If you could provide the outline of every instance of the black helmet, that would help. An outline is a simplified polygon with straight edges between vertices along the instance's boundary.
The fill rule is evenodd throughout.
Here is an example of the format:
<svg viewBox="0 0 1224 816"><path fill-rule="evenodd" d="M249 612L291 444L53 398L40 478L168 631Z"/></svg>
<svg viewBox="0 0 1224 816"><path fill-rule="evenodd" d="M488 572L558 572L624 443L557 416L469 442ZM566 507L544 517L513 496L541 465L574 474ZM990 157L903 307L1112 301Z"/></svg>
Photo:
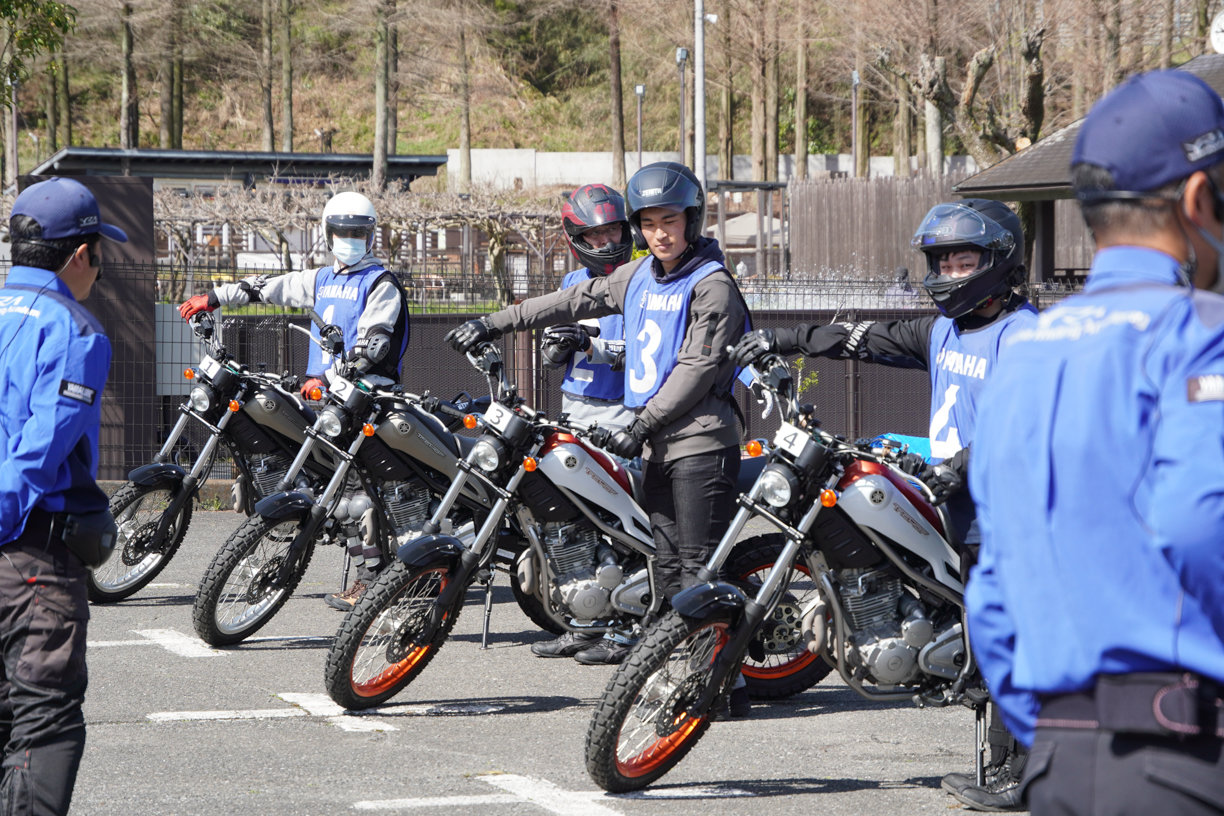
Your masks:
<svg viewBox="0 0 1224 816"><path fill-rule="evenodd" d="M986 304L993 298L1004 296L1024 279L1025 268L1023 263L1024 237L1019 218L1013 210L1001 202L982 199L966 199L959 202L936 205L927 213L910 243L926 255L927 273L922 284L942 314L954 320ZM956 250L976 250L982 252L976 271L964 277L954 278L940 274L939 257Z"/></svg>
<svg viewBox="0 0 1224 816"><path fill-rule="evenodd" d="M648 245L640 229L640 210L652 207L659 207L678 212L683 211L687 214L685 240L692 245L701 235L704 227L706 206L705 195L700 182L690 168L675 162L660 162L646 165L631 177L626 188L626 198L629 222L637 249L647 249Z"/></svg>
<svg viewBox="0 0 1224 816"><path fill-rule="evenodd" d="M589 184L578 188L571 193L562 208L562 222L571 251L583 265L596 274L607 274L620 265L629 261L633 249L626 216L624 198L612 188L602 184ZM618 223L623 227L619 239L596 250L581 237L583 233L595 227Z"/></svg>

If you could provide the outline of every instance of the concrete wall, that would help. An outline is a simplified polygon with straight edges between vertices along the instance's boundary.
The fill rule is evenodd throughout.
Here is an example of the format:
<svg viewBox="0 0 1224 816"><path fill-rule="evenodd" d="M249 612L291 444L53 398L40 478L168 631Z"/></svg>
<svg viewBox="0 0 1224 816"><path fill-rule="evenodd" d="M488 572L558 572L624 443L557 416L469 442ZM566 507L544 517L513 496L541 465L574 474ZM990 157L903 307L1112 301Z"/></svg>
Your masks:
<svg viewBox="0 0 1224 816"><path fill-rule="evenodd" d="M541 186L576 186L588 183L612 183L612 157L610 152L546 152L529 149L472 149L472 179L474 184L499 189L531 188ZM848 154L814 154L808 156L808 177L817 178L833 173L849 175L852 168L852 157ZM963 178L978 171L976 164L969 156L945 157L945 174ZM869 172L872 177L885 177L894 175L894 162L892 156L874 156L869 159ZM735 155L733 161L734 179L741 180L752 179L752 159L750 155ZM447 150L447 181L449 189L454 190L459 172L459 150ZM643 152L642 164L661 161L680 161L678 152ZM788 181L793 174L793 154L779 155L779 181ZM723 179L717 155L707 155L707 179ZM626 174L631 175L639 169L636 150L625 153ZM911 166L917 171L917 157L911 157Z"/></svg>

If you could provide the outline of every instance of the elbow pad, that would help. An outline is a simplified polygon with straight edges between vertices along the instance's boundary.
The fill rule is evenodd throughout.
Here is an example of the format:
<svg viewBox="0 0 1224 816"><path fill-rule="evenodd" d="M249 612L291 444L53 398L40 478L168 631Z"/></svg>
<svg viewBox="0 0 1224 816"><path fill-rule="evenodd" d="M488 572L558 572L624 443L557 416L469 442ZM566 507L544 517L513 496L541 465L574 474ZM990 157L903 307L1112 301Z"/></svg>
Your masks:
<svg viewBox="0 0 1224 816"><path fill-rule="evenodd" d="M352 350L358 369L364 372L369 370L380 363L388 357L391 347L390 337L384 333L370 333L364 340L357 343Z"/></svg>

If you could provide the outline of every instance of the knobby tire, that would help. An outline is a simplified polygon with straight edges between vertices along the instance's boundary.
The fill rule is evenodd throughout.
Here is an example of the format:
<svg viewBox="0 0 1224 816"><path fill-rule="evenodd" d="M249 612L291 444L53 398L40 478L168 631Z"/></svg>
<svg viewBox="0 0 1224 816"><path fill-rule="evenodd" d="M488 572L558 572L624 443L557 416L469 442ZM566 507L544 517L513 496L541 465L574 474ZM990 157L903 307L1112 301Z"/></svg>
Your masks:
<svg viewBox="0 0 1224 816"><path fill-rule="evenodd" d="M193 501L186 501L168 528L162 544L153 551L147 546L172 501L174 492L171 488L163 486L140 485L128 482L110 498L109 507L118 527L118 538L114 551L105 564L89 572L87 591L90 601L100 604L117 602L131 596L154 580L176 553L191 522Z"/></svg>

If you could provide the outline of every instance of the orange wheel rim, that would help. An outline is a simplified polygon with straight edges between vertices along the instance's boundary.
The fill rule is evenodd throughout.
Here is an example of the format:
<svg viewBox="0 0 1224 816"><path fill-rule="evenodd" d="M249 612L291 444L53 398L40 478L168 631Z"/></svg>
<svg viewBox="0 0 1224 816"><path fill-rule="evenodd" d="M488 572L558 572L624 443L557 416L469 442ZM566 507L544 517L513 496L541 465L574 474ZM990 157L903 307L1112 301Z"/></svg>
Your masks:
<svg viewBox="0 0 1224 816"><path fill-rule="evenodd" d="M433 644L413 648L400 660L390 665L368 680L362 681L352 680L351 687L353 692L362 697L374 697L392 689L432 650ZM437 570L442 573L439 578L438 595L442 594L448 583L448 570ZM449 612L443 616L443 621L449 616ZM350 679L354 669L350 666ZM354 664L358 658L359 654L354 656Z"/></svg>
<svg viewBox="0 0 1224 816"><path fill-rule="evenodd" d="M617 760L617 770L623 777L636 777L648 774L660 766L679 748L683 745L691 733L703 722L704 718L688 718L674 733L661 738L640 753L624 761Z"/></svg>

